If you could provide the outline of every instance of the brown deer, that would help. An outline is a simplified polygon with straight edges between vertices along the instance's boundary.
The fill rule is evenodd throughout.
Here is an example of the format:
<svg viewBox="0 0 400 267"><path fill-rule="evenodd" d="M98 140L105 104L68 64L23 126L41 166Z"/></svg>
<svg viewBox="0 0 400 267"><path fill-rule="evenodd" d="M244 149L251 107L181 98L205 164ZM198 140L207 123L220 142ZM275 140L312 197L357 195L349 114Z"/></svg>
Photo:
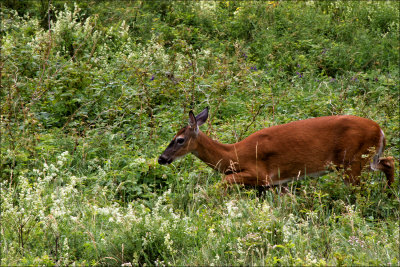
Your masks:
<svg viewBox="0 0 400 267"><path fill-rule="evenodd" d="M195 117L192 111L189 112L189 125L179 130L169 145L158 159L159 164L169 164L178 158L191 153L211 167L225 174L224 180L229 183L264 186L279 185L306 176L318 176L325 173L332 164L345 170L345 182L357 185L363 167L369 163L372 170L379 170L385 173L389 187L394 181L394 161L392 157L381 158L385 143L385 135L377 123L369 119L348 115L320 117L292 122L263 129L252 134L243 140L234 144L223 144L213 140L203 133L199 128L208 119L208 107L199 114Z"/></svg>

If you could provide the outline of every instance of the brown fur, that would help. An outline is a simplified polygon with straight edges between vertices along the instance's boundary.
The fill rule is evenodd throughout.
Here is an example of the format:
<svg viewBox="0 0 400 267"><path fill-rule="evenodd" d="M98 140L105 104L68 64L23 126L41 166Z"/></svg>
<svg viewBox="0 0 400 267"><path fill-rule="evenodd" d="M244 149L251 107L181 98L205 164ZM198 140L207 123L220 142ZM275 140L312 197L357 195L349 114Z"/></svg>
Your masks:
<svg viewBox="0 0 400 267"><path fill-rule="evenodd" d="M370 163L374 156L384 144L383 134L378 124L368 119L353 116L343 115L314 118L266 128L256 132L238 143L232 144L222 144L211 139L195 127L189 126L180 130L177 136L184 136L186 140L183 145L168 147L160 157L172 161L176 158L191 152L207 164L217 170L226 174L225 179L228 183L236 183L250 185L273 185L287 182L298 177L311 174L319 175L327 170L327 166L332 165L346 169L346 183L359 184L359 177L364 166ZM382 158L378 156L375 168L384 172L390 185L394 180L394 162L392 157Z"/></svg>

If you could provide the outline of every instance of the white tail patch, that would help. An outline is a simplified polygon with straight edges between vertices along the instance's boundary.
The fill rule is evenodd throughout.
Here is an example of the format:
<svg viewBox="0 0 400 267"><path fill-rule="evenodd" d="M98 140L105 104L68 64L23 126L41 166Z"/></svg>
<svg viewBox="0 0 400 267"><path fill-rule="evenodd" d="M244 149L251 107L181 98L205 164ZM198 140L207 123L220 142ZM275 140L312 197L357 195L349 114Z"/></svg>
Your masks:
<svg viewBox="0 0 400 267"><path fill-rule="evenodd" d="M377 166L379 163L380 155L381 157L384 148L384 144L385 136L382 130L380 130L381 134L379 144L379 146L377 150L377 154L374 156L373 160L370 164L370 168L374 171L376 171L378 170Z"/></svg>

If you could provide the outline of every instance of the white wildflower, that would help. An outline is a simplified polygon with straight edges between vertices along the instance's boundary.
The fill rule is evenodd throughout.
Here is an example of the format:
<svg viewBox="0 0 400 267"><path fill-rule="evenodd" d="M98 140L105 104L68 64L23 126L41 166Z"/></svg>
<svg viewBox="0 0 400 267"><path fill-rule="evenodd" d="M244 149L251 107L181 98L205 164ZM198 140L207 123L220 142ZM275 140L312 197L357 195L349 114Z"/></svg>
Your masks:
<svg viewBox="0 0 400 267"><path fill-rule="evenodd" d="M315 265L317 262L317 260L314 255L310 254L312 253L310 251L306 256L305 262L306 260L306 265Z"/></svg>
<svg viewBox="0 0 400 267"><path fill-rule="evenodd" d="M268 213L271 209L268 203L266 202L265 201L262 205L261 210L262 208L263 213Z"/></svg>
<svg viewBox="0 0 400 267"><path fill-rule="evenodd" d="M173 253L177 252L173 249L172 245L173 247L173 242L170 237L170 235L168 232L165 236L164 243L169 251L172 253Z"/></svg>
<svg viewBox="0 0 400 267"><path fill-rule="evenodd" d="M239 209L236 205L236 200L231 200L230 202L226 203L227 211L228 211L228 215L233 218L238 218L242 217L242 213L238 211L240 210Z"/></svg>

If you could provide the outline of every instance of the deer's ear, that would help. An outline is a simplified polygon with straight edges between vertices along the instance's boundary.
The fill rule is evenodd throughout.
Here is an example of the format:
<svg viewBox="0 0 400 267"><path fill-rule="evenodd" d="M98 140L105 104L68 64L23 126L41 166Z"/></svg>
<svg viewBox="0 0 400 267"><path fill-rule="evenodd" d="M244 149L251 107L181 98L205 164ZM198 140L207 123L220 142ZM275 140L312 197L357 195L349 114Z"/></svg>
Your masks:
<svg viewBox="0 0 400 267"><path fill-rule="evenodd" d="M197 125L198 126L200 126L206 122L208 118L208 107L206 107L202 112L195 117Z"/></svg>
<svg viewBox="0 0 400 267"><path fill-rule="evenodd" d="M197 121L195 116L193 112L191 111L189 111L189 126L193 128L197 128Z"/></svg>

